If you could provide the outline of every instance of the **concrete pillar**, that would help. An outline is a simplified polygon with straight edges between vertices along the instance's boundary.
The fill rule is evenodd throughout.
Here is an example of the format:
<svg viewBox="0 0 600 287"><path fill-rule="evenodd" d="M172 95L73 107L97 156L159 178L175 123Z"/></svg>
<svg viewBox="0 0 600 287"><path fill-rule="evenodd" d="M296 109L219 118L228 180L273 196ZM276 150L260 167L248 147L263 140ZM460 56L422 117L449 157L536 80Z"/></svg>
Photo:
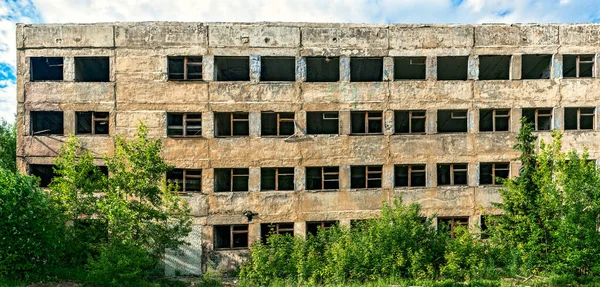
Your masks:
<svg viewBox="0 0 600 287"><path fill-rule="evenodd" d="M426 59L426 80L437 80L437 57L435 56L427 56Z"/></svg>
<svg viewBox="0 0 600 287"><path fill-rule="evenodd" d="M437 163L434 162L430 162L426 164L426 171L427 187L437 187Z"/></svg>
<svg viewBox="0 0 600 287"><path fill-rule="evenodd" d="M295 66L296 74L295 72L296 80L296 81L301 82L305 82L306 80L307 75L306 64L306 58L304 57L296 57L296 62Z"/></svg>
<svg viewBox="0 0 600 287"><path fill-rule="evenodd" d="M213 194L214 192L214 169L212 168L207 168L202 170L202 193L207 194Z"/></svg>
<svg viewBox="0 0 600 287"><path fill-rule="evenodd" d="M305 184L306 180L305 167L303 166L298 166L294 168L294 179L295 191L301 191L305 190Z"/></svg>
<svg viewBox="0 0 600 287"><path fill-rule="evenodd" d="M250 167L249 170L249 174L248 191L253 192L260 192L260 186L261 168L259 167Z"/></svg>
<svg viewBox="0 0 600 287"><path fill-rule="evenodd" d="M520 130L521 126L520 122L522 115L522 108L512 108L510 111L510 131L518 133Z"/></svg>
<svg viewBox="0 0 600 287"><path fill-rule="evenodd" d="M349 135L351 132L351 112L349 111L339 111L339 117L338 115L339 121L339 135Z"/></svg>
<svg viewBox="0 0 600 287"><path fill-rule="evenodd" d="M301 221L299 222L295 222L294 225L294 236L302 238L306 238L306 223L305 221Z"/></svg>
<svg viewBox="0 0 600 287"><path fill-rule="evenodd" d="M63 113L63 119L64 127L63 125L64 131L64 135L70 135L75 134L75 111L69 110L65 110ZM165 130L165 134L166 136L166 132Z"/></svg>
<svg viewBox="0 0 600 287"><path fill-rule="evenodd" d="M394 62L393 57L384 57L383 60L383 81L393 81L394 77Z"/></svg>
<svg viewBox="0 0 600 287"><path fill-rule="evenodd" d="M260 227L260 223L256 222L253 220L253 221L248 223L248 235L249 243L248 241L249 246L250 246L261 239Z"/></svg>
<svg viewBox="0 0 600 287"><path fill-rule="evenodd" d="M514 177L519 175L519 171L522 165L522 163L517 161L511 161L509 165L510 165L509 175L510 177Z"/></svg>
<svg viewBox="0 0 600 287"><path fill-rule="evenodd" d="M202 73L202 77L204 81L214 81L214 55L204 55L202 61L202 68L203 66Z"/></svg>
<svg viewBox="0 0 600 287"><path fill-rule="evenodd" d="M340 82L349 82L350 80L350 57L346 56L342 56L339 58L340 74Z"/></svg>
<svg viewBox="0 0 600 287"><path fill-rule="evenodd" d="M307 114L305 110L301 110L297 112L296 113L296 123L295 130L297 135L301 136L306 135L307 123L306 124Z"/></svg>
<svg viewBox="0 0 600 287"><path fill-rule="evenodd" d="M595 57L595 62L594 67L595 73L592 75L595 75L596 78L600 78L600 67L597 66L600 64L600 54L596 54Z"/></svg>
<svg viewBox="0 0 600 287"><path fill-rule="evenodd" d="M341 227L350 228L351 226L351 220L345 219L343 220L339 220L339 226Z"/></svg>
<svg viewBox="0 0 600 287"><path fill-rule="evenodd" d="M394 185L394 164L384 164L382 168L382 189L393 189Z"/></svg>
<svg viewBox="0 0 600 287"><path fill-rule="evenodd" d="M478 55L470 55L468 58L468 79L471 80L478 80L479 74L479 59Z"/></svg>
<svg viewBox="0 0 600 287"><path fill-rule="evenodd" d="M63 81L68 82L73 82L75 79L75 70L74 57L64 57L63 60Z"/></svg>
<svg viewBox="0 0 600 287"><path fill-rule="evenodd" d="M259 112L252 112L250 113L249 114L249 137L252 138L256 138L260 137L261 131L261 113Z"/></svg>
<svg viewBox="0 0 600 287"><path fill-rule="evenodd" d="M426 112L426 134L433 134L437 132L437 110L433 109L427 109Z"/></svg>
<svg viewBox="0 0 600 287"><path fill-rule="evenodd" d="M114 82L116 81L116 66L117 68L116 62L116 58L113 53L109 58L109 81ZM164 57L164 62L162 67L164 67L163 70L166 71L167 71L168 64L167 61L167 57ZM167 77L167 73L164 74L164 78L166 81Z"/></svg>
<svg viewBox="0 0 600 287"><path fill-rule="evenodd" d="M468 111L467 109L468 130L467 128L468 133L477 133L479 130L479 110L477 109L469 109Z"/></svg>
<svg viewBox="0 0 600 287"><path fill-rule="evenodd" d="M600 107L597 107L596 106L594 115L595 119L595 125L594 129L596 130L600 130Z"/></svg>
<svg viewBox="0 0 600 287"><path fill-rule="evenodd" d="M347 190L351 188L350 180L351 176L351 171L350 166L339 166L339 184L340 190Z"/></svg>
<svg viewBox="0 0 600 287"><path fill-rule="evenodd" d="M468 186L475 186L479 185L479 163L477 162L472 162L468 163L468 175L467 173L468 179Z"/></svg>
<svg viewBox="0 0 600 287"><path fill-rule="evenodd" d="M512 55L511 59L510 68L510 80L520 80L522 75L521 71L522 61L522 56L520 55Z"/></svg>
<svg viewBox="0 0 600 287"><path fill-rule="evenodd" d="M202 136L205 138L214 138L214 113L211 111L204 111L206 112L202 112Z"/></svg>
<svg viewBox="0 0 600 287"><path fill-rule="evenodd" d="M561 54L554 54L552 57L551 74L551 78L554 79L562 79L563 77L563 55Z"/></svg>
<svg viewBox="0 0 600 287"><path fill-rule="evenodd" d="M260 81L261 69L261 57L259 56L250 56L249 62L250 70L250 81L255 83Z"/></svg>
<svg viewBox="0 0 600 287"><path fill-rule="evenodd" d="M387 110L383 112L383 134L386 135L390 135L394 134L395 128L395 115L393 110Z"/></svg>
<svg viewBox="0 0 600 287"><path fill-rule="evenodd" d="M564 120L564 107L554 107L552 111L552 118L553 120L552 129L563 130L564 130L564 124L563 126Z"/></svg>

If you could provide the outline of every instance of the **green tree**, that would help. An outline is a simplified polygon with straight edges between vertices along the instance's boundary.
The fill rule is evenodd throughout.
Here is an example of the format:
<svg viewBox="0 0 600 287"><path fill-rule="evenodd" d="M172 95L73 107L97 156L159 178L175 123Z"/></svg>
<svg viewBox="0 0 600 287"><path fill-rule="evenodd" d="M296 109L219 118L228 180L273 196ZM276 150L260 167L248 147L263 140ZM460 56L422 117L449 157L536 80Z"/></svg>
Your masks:
<svg viewBox="0 0 600 287"><path fill-rule="evenodd" d="M16 131L15 126L10 124L4 120L0 120L0 167L7 169L13 172L16 172Z"/></svg>

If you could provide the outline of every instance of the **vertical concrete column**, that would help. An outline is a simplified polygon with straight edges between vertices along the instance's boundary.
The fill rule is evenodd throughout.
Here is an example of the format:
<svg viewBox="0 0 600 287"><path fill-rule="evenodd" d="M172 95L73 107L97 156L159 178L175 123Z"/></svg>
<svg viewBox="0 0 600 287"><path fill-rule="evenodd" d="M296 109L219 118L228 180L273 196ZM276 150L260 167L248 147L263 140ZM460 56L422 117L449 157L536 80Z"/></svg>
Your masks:
<svg viewBox="0 0 600 287"><path fill-rule="evenodd" d="M351 112L349 111L339 111L339 134L342 135L349 135L351 132Z"/></svg>
<svg viewBox="0 0 600 287"><path fill-rule="evenodd" d="M297 125L295 127L295 131L298 136L306 135L307 124L306 122L307 116L306 111L302 110L296 112L295 119Z"/></svg>
<svg viewBox="0 0 600 287"><path fill-rule="evenodd" d="M426 165L426 171L427 187L437 187L437 163L435 162L428 162Z"/></svg>
<svg viewBox="0 0 600 287"><path fill-rule="evenodd" d="M116 57L113 53L109 58L109 81L114 82L116 81ZM166 70L167 71L168 66L167 57L164 57L164 63L162 63L162 71L163 69L165 71L164 76L165 81L168 77Z"/></svg>
<svg viewBox="0 0 600 287"><path fill-rule="evenodd" d="M305 190L305 184L306 180L305 167L301 166L298 166L294 168L294 181L295 191L301 191Z"/></svg>
<svg viewBox="0 0 600 287"><path fill-rule="evenodd" d="M340 190L347 190L351 188L350 180L351 176L351 170L350 166L344 165L340 166L339 167L339 184Z"/></svg>
<svg viewBox="0 0 600 287"><path fill-rule="evenodd" d="M594 129L596 130L600 130L600 108L596 106L594 115L595 119L595 125Z"/></svg>
<svg viewBox="0 0 600 287"><path fill-rule="evenodd" d="M469 162L468 165L468 186L475 186L479 185L479 164L476 162Z"/></svg>
<svg viewBox="0 0 600 287"><path fill-rule="evenodd" d="M564 124L563 126L564 120L564 107L555 107L554 109L553 107L552 114L553 122L552 129L563 130L564 130Z"/></svg>
<svg viewBox="0 0 600 287"><path fill-rule="evenodd" d="M426 134L433 134L437 132L437 110L433 109L427 109L426 112Z"/></svg>
<svg viewBox="0 0 600 287"><path fill-rule="evenodd" d="M260 167L250 167L249 170L249 174L248 191L251 192L259 192L260 190L260 183L261 171Z"/></svg>
<svg viewBox="0 0 600 287"><path fill-rule="evenodd" d="M551 78L554 79L562 79L563 77L563 55L561 54L555 54L552 56L551 73Z"/></svg>
<svg viewBox="0 0 600 287"><path fill-rule="evenodd" d="M299 222L295 222L294 225L294 236L302 238L306 238L306 223L305 221L301 221Z"/></svg>
<svg viewBox="0 0 600 287"><path fill-rule="evenodd" d="M394 61L393 57L384 57L383 60L383 81L393 81L394 77Z"/></svg>
<svg viewBox="0 0 600 287"><path fill-rule="evenodd" d="M350 228L351 226L351 220L345 219L343 220L339 220L339 226L341 227Z"/></svg>
<svg viewBox="0 0 600 287"><path fill-rule="evenodd" d="M250 81L255 83L260 81L261 69L261 57L259 56L250 56L249 58L250 66Z"/></svg>
<svg viewBox="0 0 600 287"><path fill-rule="evenodd" d="M600 78L600 67L598 66L600 63L600 54L596 54L595 57L595 62L594 67L595 73L592 74L595 75L596 78Z"/></svg>
<svg viewBox="0 0 600 287"><path fill-rule="evenodd" d="M215 71L214 62L214 55L204 55L202 61L202 79L205 81L214 81L214 69Z"/></svg>
<svg viewBox="0 0 600 287"><path fill-rule="evenodd" d="M306 64L306 58L297 56L295 59L296 59L295 66L295 72L296 70L295 77L296 81L301 82L305 82L306 80L307 75Z"/></svg>
<svg viewBox="0 0 600 287"><path fill-rule="evenodd" d="M478 55L470 55L468 58L468 79L471 80L478 80L479 74L479 59Z"/></svg>
<svg viewBox="0 0 600 287"><path fill-rule="evenodd" d="M261 113L259 112L252 112L250 113L249 114L249 137L252 138L256 138L260 137L261 129Z"/></svg>
<svg viewBox="0 0 600 287"><path fill-rule="evenodd" d="M437 57L435 56L427 56L426 59L426 80L436 80L437 78Z"/></svg>
<svg viewBox="0 0 600 287"><path fill-rule="evenodd" d="M509 163L510 168L509 173L509 177L514 177L519 175L519 171L522 165L522 163L521 162L513 161Z"/></svg>
<svg viewBox="0 0 600 287"><path fill-rule="evenodd" d="M394 134L395 130L395 115L393 110L387 110L383 112L383 131L384 135L390 135Z"/></svg>
<svg viewBox="0 0 600 287"><path fill-rule="evenodd" d="M63 62L63 81L67 82L71 82L75 80L75 70L74 57L64 57Z"/></svg>
<svg viewBox="0 0 600 287"><path fill-rule="evenodd" d="M214 169L212 168L207 168L202 170L202 193L207 194L213 194L214 190Z"/></svg>
<svg viewBox="0 0 600 287"><path fill-rule="evenodd" d="M349 82L351 77L350 76L350 57L346 56L341 56L339 57L340 75L340 82Z"/></svg>
<svg viewBox="0 0 600 287"><path fill-rule="evenodd" d="M66 109L63 113L64 133L66 135L76 134L75 133L75 111L67 110Z"/></svg>
<svg viewBox="0 0 600 287"><path fill-rule="evenodd" d="M522 61L522 55L512 55L510 65L510 80L520 80L522 75L521 71Z"/></svg>
<svg viewBox="0 0 600 287"><path fill-rule="evenodd" d="M477 108L474 108L467 110L468 128L468 133L477 133L479 130L479 111Z"/></svg>
<svg viewBox="0 0 600 287"><path fill-rule="evenodd" d="M512 108L510 111L510 131L518 133L519 132L521 127L520 120L522 116L522 108Z"/></svg>
<svg viewBox="0 0 600 287"><path fill-rule="evenodd" d="M253 221L248 223L248 236L249 241L248 243L250 247L253 243L260 241L261 237L261 232L260 223Z"/></svg>
<svg viewBox="0 0 600 287"><path fill-rule="evenodd" d="M394 185L394 164L384 164L382 168L382 188L385 189L393 189Z"/></svg>
<svg viewBox="0 0 600 287"><path fill-rule="evenodd" d="M205 138L214 138L214 113L211 111L204 111L206 112L202 112L202 136Z"/></svg>

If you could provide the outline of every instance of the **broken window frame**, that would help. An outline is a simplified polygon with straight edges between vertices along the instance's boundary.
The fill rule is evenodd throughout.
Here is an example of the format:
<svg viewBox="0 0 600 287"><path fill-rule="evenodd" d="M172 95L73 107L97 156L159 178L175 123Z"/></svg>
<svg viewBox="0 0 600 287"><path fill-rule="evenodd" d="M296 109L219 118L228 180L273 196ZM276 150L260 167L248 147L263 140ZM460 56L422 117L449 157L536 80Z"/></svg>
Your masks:
<svg viewBox="0 0 600 287"><path fill-rule="evenodd" d="M320 169L320 188L313 188L309 189L308 186L308 177L306 177L306 187L305 185L306 190L322 191L331 190L339 190L340 188L339 167L337 166L322 166L318 167L305 167L307 172L309 168L311 169L318 168ZM329 189L330 188L325 188L325 183L328 182L337 182L337 188ZM332 169L334 168L338 170L336 171L324 171L327 169ZM328 179L325 178L329 176L330 177L335 176L336 178L334 179L332 178Z"/></svg>
<svg viewBox="0 0 600 287"><path fill-rule="evenodd" d="M294 236L294 222L281 222L279 223L261 223L261 238L262 242L266 244L270 235L274 234L278 234L283 236L287 235ZM266 233L263 231L267 231Z"/></svg>
<svg viewBox="0 0 600 287"><path fill-rule="evenodd" d="M394 65L394 81L415 80L421 80L421 81L426 79L426 57L418 56L412 57L393 57ZM403 66L399 64L402 59L406 59L409 61L408 66L423 66L422 71L418 71L423 75L419 77L399 77L400 73L399 73ZM422 59L422 63L416 61L421 61ZM415 63L412 62L415 61Z"/></svg>
<svg viewBox="0 0 600 287"><path fill-rule="evenodd" d="M468 110L466 109L456 109L452 110L438 110L437 113L438 118L437 119L437 133L467 133L468 131ZM444 125L448 120L465 120L465 131L440 131L440 127ZM447 118L445 122L441 123L440 122L440 112L450 112L450 117ZM464 113L464 117L463 115L457 115L454 113Z"/></svg>
<svg viewBox="0 0 600 287"><path fill-rule="evenodd" d="M271 168L269 167L264 167L262 168L261 169L261 191L293 191L295 188L293 183L294 181L295 176L295 172L293 167L275 167ZM275 181L274 185L275 189L264 189L262 183L262 179L263 171L267 169L274 169L275 171L275 175L274 177ZM279 184L280 182L280 176L282 177L287 176L291 176L292 178L292 188L290 189L282 189ZM281 173L280 169L292 169L290 174L285 172Z"/></svg>
<svg viewBox="0 0 600 287"><path fill-rule="evenodd" d="M503 184L501 182L497 182L497 178L502 178L506 179L510 177L510 163L506 162L493 162L491 163L480 163L480 185L499 185ZM481 183L481 179L483 178L483 166L486 165L491 165L491 183ZM508 172L506 177L496 176L496 175L498 171L504 171ZM507 167L502 167L502 166L506 166ZM500 165L501 167L497 166Z"/></svg>
<svg viewBox="0 0 600 287"><path fill-rule="evenodd" d="M565 114L564 118L565 122L565 130L595 130L596 123L595 108L593 107L566 107L565 110ZM577 119L576 127L575 129L569 128L567 128L567 124L566 123L568 118L566 116L566 110L569 109L576 109L577 111L577 116L576 121ZM581 127L582 117L591 117L592 121L592 128L590 129L582 129ZM590 109L593 111L590 113L582 113L582 109Z"/></svg>
<svg viewBox="0 0 600 287"><path fill-rule="evenodd" d="M403 165L394 165L394 187L425 187L427 184L427 164L407 164ZM407 185L399 185L397 179L398 175L397 174L400 167L407 167ZM423 185L413 185L413 174L422 174L425 180Z"/></svg>
<svg viewBox="0 0 600 287"><path fill-rule="evenodd" d="M398 111L394 111L394 133L397 134L425 134L426 132L426 121L427 117L426 110L396 110ZM403 132L399 131L399 128L397 124L398 123L397 118L400 113L408 113L408 122L409 120L408 127L409 128L408 132ZM414 132L413 129L413 120L415 120L416 119L423 120L423 132ZM415 112L421 114L422 112L422 115L416 115L415 116Z"/></svg>
<svg viewBox="0 0 600 287"><path fill-rule="evenodd" d="M224 168L225 170L229 170L229 190L217 190L217 184L214 184L214 192L245 192L249 191L249 169L247 168ZM245 177L246 179L247 184L246 182L247 189L245 190L234 190L234 182L236 177ZM219 168L219 170L224 170L220 168Z"/></svg>
<svg viewBox="0 0 600 287"><path fill-rule="evenodd" d="M167 173L166 177L167 181L182 187L177 191L180 193L202 193L202 169L174 169ZM187 188L188 182L195 181L199 181L199 190L190 190ZM181 171L182 175L181 179L172 179L174 178L169 179L169 174L176 171Z"/></svg>
<svg viewBox="0 0 600 287"><path fill-rule="evenodd" d="M338 136L340 131L339 124L339 111L332 112L328 111L308 111L307 114L307 134L312 135L334 135L338 134ZM321 115L321 117L322 121L335 120L336 122L336 131L335 133L315 132L311 132L311 128L309 126L310 121L309 120L309 116L310 114L314 114L317 113ZM334 118L332 115L334 115L335 114Z"/></svg>
<svg viewBox="0 0 600 287"><path fill-rule="evenodd" d="M30 81L33 82L57 81L64 81L64 57L55 57L42 56L38 57L30 57ZM62 67L61 70L61 75L60 79L35 79L37 74L34 67L34 63L33 63L32 59L45 59L46 63L48 67ZM50 65L49 60L56 60L60 59L62 63L58 64L51 64Z"/></svg>
<svg viewBox="0 0 600 287"><path fill-rule="evenodd" d="M56 172L56 166L52 164L29 164L28 169L28 173L29 175L38 177L40 179L39 188L47 188L52 182L54 178L58 175ZM39 174L35 171L41 171Z"/></svg>
<svg viewBox="0 0 600 287"><path fill-rule="evenodd" d="M217 125L217 121L215 119L215 137L248 137L249 135L249 113L245 112L224 112L224 114L229 114L229 127L230 131L229 135L219 135L219 130ZM242 134L238 135L234 133L235 130L234 125L237 123L245 123L243 122L247 123L248 127L248 134ZM246 118L236 118L236 116L239 117L241 116ZM219 114L221 113L216 113Z"/></svg>
<svg viewBox="0 0 600 287"><path fill-rule="evenodd" d="M74 81L77 82L92 82L90 83L99 82L110 82L110 58L107 56L85 56L81 57L74 57L74 62L75 70ZM100 80L92 78L100 75L99 70L89 71L87 73L81 74L81 69L80 65L84 64L83 70L85 70L87 64L91 64L90 62L86 63L84 61L92 61L97 60L105 61L106 66L106 70L101 71L105 74L106 77ZM97 68L96 63L91 66L87 66L87 69Z"/></svg>
<svg viewBox="0 0 600 287"><path fill-rule="evenodd" d="M438 180L437 185L440 186L468 186L469 180L469 174L468 172L469 168L467 163L442 163L437 165L437 171L438 173L437 178ZM442 184L441 181L440 168L443 166L449 166L449 173L450 179L449 177L450 182ZM465 183L455 183L456 173L459 172L465 172ZM457 165L463 165L466 167L464 168L456 168Z"/></svg>
<svg viewBox="0 0 600 287"><path fill-rule="evenodd" d="M478 56L479 60L479 80L486 81L491 81L508 80L510 79L511 55L480 55ZM496 75L499 74L505 74L505 77L490 77L483 79L482 77L483 73L482 68L482 57L483 59L488 58L488 59L495 58L499 58L498 62L497 62L496 66L492 67L492 69L497 67L501 62L502 61L506 61L508 65L507 66L506 70L502 71L502 73L496 73Z"/></svg>
<svg viewBox="0 0 600 287"><path fill-rule="evenodd" d="M379 165L368 165L364 166L351 166L351 189L366 189L381 188L382 184L383 166ZM353 181L354 175L359 175L352 171L365 167L364 174L364 186L356 186ZM375 183L370 184L371 181Z"/></svg>
<svg viewBox="0 0 600 287"><path fill-rule="evenodd" d="M64 135L64 111L30 111L30 133L32 136L45 135ZM36 126L40 125L44 127L48 124L54 122L47 119L43 119L45 113L47 113L46 117L51 117L60 115L60 120L59 124L63 127L61 127L59 132L53 133L51 128L39 130L36 131L35 128ZM41 123L38 122L41 121Z"/></svg>
<svg viewBox="0 0 600 287"><path fill-rule="evenodd" d="M537 80L550 79L552 78L551 73L553 65L552 60L552 55L550 54L523 54L521 57L521 79L524 80ZM544 69L544 73L535 77L533 77L529 76L529 74L534 67L525 73L524 68L525 63L525 59L529 57L529 56L534 57L549 57L548 66Z"/></svg>
<svg viewBox="0 0 600 287"><path fill-rule="evenodd" d="M510 109L480 109L480 116L479 131L482 132L510 132L511 128L510 130L511 125L510 118L511 118ZM492 113L491 117L492 123L492 130L482 130L482 126L481 123L483 118L482 113L487 111L491 111ZM497 121L504 118L508 118L507 130L497 130L498 123ZM506 114L498 114L498 112L502 112L502 113L506 112Z"/></svg>
<svg viewBox="0 0 600 287"><path fill-rule="evenodd" d="M594 72L594 66L596 65L595 60L595 55L591 54L580 54L572 55L574 54L570 54L566 55L563 55L563 78L593 78L595 77ZM571 57L575 57L576 62L575 65L575 75L574 77L570 76L565 76L564 69L565 67L564 62L564 57L566 56ZM584 64L591 64L591 76L581 76L581 65ZM592 59L590 60L581 60L582 57L589 57Z"/></svg>
<svg viewBox="0 0 600 287"><path fill-rule="evenodd" d="M203 75L202 75L204 67L203 66L203 56L167 56L167 76L169 81L203 81ZM183 73L174 73L170 71L169 66L171 60L183 60ZM197 73L188 73L190 67L200 67L201 72ZM178 78L172 78L171 75L181 75L184 77L180 79ZM190 75L198 75L199 73L199 78L194 78L190 79ZM198 60L200 61L193 61Z"/></svg>
<svg viewBox="0 0 600 287"><path fill-rule="evenodd" d="M469 79L468 66L469 68L468 60L469 56L437 56L436 61L437 61L436 70L436 75L437 81L465 81ZM440 76L440 62L446 59L455 60L459 60L459 57L461 62L465 63L464 71L460 71L460 76L454 76L456 75L449 76L442 78ZM455 74L458 70L457 65L448 69L454 71Z"/></svg>
<svg viewBox="0 0 600 287"><path fill-rule="evenodd" d="M202 137L202 113L167 113L167 137ZM169 119L171 117L175 117L177 116L181 116L182 125L176 125L170 124ZM181 135L177 135L169 134L169 130L174 131L181 130ZM196 134L190 135L188 129L193 129L191 130L200 129ZM189 118L189 116L193 116L198 118Z"/></svg>
<svg viewBox="0 0 600 287"><path fill-rule="evenodd" d="M261 136L272 137L292 136L295 132L295 113L293 112L262 112L261 115ZM276 123L277 125L276 130L276 134L273 135L269 134L264 134L263 125L265 124L265 120L263 116L265 114L270 114L272 113L276 114ZM294 131L290 134L282 134L281 129L281 127L282 123L286 123L287 122L291 122ZM284 114L291 114L291 117L283 117Z"/></svg>
<svg viewBox="0 0 600 287"><path fill-rule="evenodd" d="M441 223L448 222L450 223L449 227L450 227L451 238L455 239L455 227L458 226L467 226L468 229L469 221L469 217L438 217L438 229L440 224Z"/></svg>
<svg viewBox="0 0 600 287"><path fill-rule="evenodd" d="M294 82L296 77L296 61L295 57L291 56L265 56L260 58L261 66L261 70L260 81L271 82ZM286 64L292 64L292 69L291 74L287 75L282 73L279 77L271 77L267 78L266 70L263 68L267 67L275 61L292 61ZM269 63L269 65L265 65L265 64Z"/></svg>
<svg viewBox="0 0 600 287"><path fill-rule="evenodd" d="M316 236L319 230L328 230L330 229L338 223L337 221L309 221L311 222L306 222L307 227L306 229L306 233L307 235L311 234L312 236ZM312 229L312 225L315 225L317 228L317 233L313 233L309 231ZM311 226L311 228L308 227Z"/></svg>
<svg viewBox="0 0 600 287"><path fill-rule="evenodd" d="M108 112L85 111L75 112L75 117L76 135L109 135L110 131L109 132L109 127L110 113ZM78 117L90 112L91 116L91 132L81 132L79 129L79 124L80 118ZM98 133L96 130L96 125L101 123L107 124L106 133ZM96 114L99 113L106 114L106 117L97 117Z"/></svg>
<svg viewBox="0 0 600 287"><path fill-rule="evenodd" d="M381 111L352 111L351 114L351 121L352 121L354 115L364 113L364 132L357 132L353 130L354 126L351 122L351 135L379 135L383 134L383 112ZM376 132L370 132L369 129L371 120L372 121L379 121L380 131ZM379 114L379 116L376 115ZM375 115L370 115L373 114Z"/></svg>
<svg viewBox="0 0 600 287"><path fill-rule="evenodd" d="M239 82L250 81L250 57L246 56L214 56L214 81L233 82ZM221 79L231 70L232 66L229 66L230 70L226 70L219 65L219 61L230 61L228 60L240 61L244 62L244 68L247 70L243 71L243 75L241 76L236 74L233 76L239 76L234 78L231 74L224 78L226 79Z"/></svg>
<svg viewBox="0 0 600 287"><path fill-rule="evenodd" d="M533 122L529 118L529 122L534 124L534 130L536 131L540 131L544 132L547 131L551 131L553 128L553 122L552 124L553 116L553 108L533 108L529 109L523 109L524 111L533 110L535 111ZM539 126L540 118L547 118L545 117L549 118L550 123L550 127L547 129L539 129ZM540 111L544 111L544 112L548 111L548 114L544 113L540 114ZM522 117L526 117L523 114Z"/></svg>
<svg viewBox="0 0 600 287"><path fill-rule="evenodd" d="M213 225L213 240L214 246L213 244L215 250L231 250L244 249L248 249L249 245L249 231L248 224L235 224L231 225ZM220 227L229 227L229 247L217 247L217 237L218 233L216 229ZM235 247L235 240L236 235L243 235L246 234L246 246L241 246ZM241 227L246 229L238 229Z"/></svg>

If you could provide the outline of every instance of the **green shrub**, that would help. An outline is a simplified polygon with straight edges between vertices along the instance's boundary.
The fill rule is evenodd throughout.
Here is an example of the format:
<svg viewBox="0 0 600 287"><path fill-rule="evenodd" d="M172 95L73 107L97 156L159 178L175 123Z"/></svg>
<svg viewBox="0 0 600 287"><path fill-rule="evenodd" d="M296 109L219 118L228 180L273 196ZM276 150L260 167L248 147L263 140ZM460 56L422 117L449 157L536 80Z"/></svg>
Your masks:
<svg viewBox="0 0 600 287"><path fill-rule="evenodd" d="M119 243L113 242L111 243L102 245L99 249L99 254L97 258L91 258L87 265L88 271L88 281L98 286L146 286L151 285L147 282L152 276L153 271L156 267L156 263L146 249L134 245L130 243Z"/></svg>

